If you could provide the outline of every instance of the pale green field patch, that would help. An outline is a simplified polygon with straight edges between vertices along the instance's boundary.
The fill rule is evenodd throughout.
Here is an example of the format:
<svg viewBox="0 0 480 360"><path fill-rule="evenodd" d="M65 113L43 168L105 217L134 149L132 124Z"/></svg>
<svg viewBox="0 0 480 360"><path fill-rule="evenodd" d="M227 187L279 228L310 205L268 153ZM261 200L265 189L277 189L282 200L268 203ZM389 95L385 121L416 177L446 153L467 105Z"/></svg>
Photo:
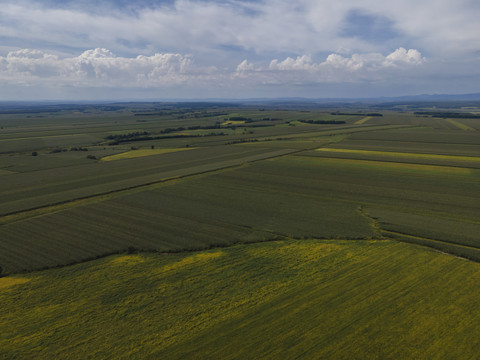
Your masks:
<svg viewBox="0 0 480 360"><path fill-rule="evenodd" d="M367 155L377 155L388 156L398 158L406 158L429 159L446 160L463 161L467 161L480 162L480 157L462 156L449 155L429 154L415 153L393 152L382 151L362 150L351 149L331 148L320 148L315 150L317 151L339 153L347 153Z"/></svg>
<svg viewBox="0 0 480 360"><path fill-rule="evenodd" d="M101 159L103 161L113 161L117 160L134 158L141 157L149 156L158 155L169 153L182 151L196 149L194 148L167 148L165 149L143 149L128 151L123 153L107 156Z"/></svg>
<svg viewBox="0 0 480 360"><path fill-rule="evenodd" d="M241 120L227 120L220 124L224 126L227 125L236 125L245 124L245 121Z"/></svg>
<svg viewBox="0 0 480 360"><path fill-rule="evenodd" d="M373 117L365 117L359 120L354 123L355 124L360 125L358 124L363 124L372 118Z"/></svg>
<svg viewBox="0 0 480 360"><path fill-rule="evenodd" d="M354 165L366 167L376 167L384 169L390 169L407 170L442 173L448 174L471 175L473 170L468 168L445 166L417 164L394 162L383 161L369 160L353 159L333 158L320 158L319 160L322 162L333 163L339 163L347 165Z"/></svg>
<svg viewBox="0 0 480 360"><path fill-rule="evenodd" d="M447 121L458 128L462 130L469 131L475 131L477 130L473 128L460 122L456 120L450 119L446 119Z"/></svg>

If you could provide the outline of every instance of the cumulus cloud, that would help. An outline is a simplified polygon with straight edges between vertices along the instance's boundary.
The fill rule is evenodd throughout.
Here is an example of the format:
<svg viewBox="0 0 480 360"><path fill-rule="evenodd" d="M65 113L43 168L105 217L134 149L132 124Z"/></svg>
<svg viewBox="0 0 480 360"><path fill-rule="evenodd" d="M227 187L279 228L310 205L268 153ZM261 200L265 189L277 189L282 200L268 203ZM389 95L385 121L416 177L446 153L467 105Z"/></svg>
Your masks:
<svg viewBox="0 0 480 360"><path fill-rule="evenodd" d="M417 67L426 61L418 50L400 48L385 56L379 53L354 54L347 57L332 52L323 62L315 63L310 55L302 55L295 58L288 57L283 60L273 59L267 67L255 66L245 60L237 67L236 76L246 79L249 75L254 79L261 79L261 81L275 83L302 82L311 83L334 82L371 81L381 79L385 80L399 74L406 75L408 71Z"/></svg>
<svg viewBox="0 0 480 360"><path fill-rule="evenodd" d="M181 83L185 81L197 79L207 76L213 70L200 68L195 65L191 56L171 53L157 54L150 56L140 55L134 58L118 57L109 50L101 48L85 51L77 57L67 57L63 58L37 50L24 49L10 52L6 57L0 57L0 79L16 82L20 79L24 82L34 84L41 80L46 80L60 85L64 84L80 86L157 86Z"/></svg>
<svg viewBox="0 0 480 360"><path fill-rule="evenodd" d="M408 52L405 48L401 47L393 52L387 56L385 60L385 64L400 64L404 63L411 64L422 64L425 60L419 51L415 49L409 49Z"/></svg>
<svg viewBox="0 0 480 360"><path fill-rule="evenodd" d="M322 62L315 62L311 55L302 55L295 58L289 57L282 60L275 59L264 65L259 65L243 60L236 68L219 70L214 66L197 66L192 56L176 53L157 53L151 56L121 57L103 47L84 51L80 55L72 57L63 57L38 50L24 49L9 52L5 57L0 57L0 80L13 84L37 85L46 83L58 86L97 87L157 87L177 85L231 86L235 80L242 79L253 84L299 84L353 82L371 81L381 79L388 79L398 75L405 76L410 70L423 64L426 60L418 50L400 48L385 56L379 53L354 54L349 56L332 53Z"/></svg>
<svg viewBox="0 0 480 360"><path fill-rule="evenodd" d="M240 75L250 71L254 71L255 70L255 66L254 65L250 63L245 59L238 65L236 69L236 73Z"/></svg>
<svg viewBox="0 0 480 360"><path fill-rule="evenodd" d="M272 70L313 70L317 67L312 62L311 56L307 55L302 55L304 56L299 56L295 59L288 57L282 61L275 59L270 62L269 69Z"/></svg>

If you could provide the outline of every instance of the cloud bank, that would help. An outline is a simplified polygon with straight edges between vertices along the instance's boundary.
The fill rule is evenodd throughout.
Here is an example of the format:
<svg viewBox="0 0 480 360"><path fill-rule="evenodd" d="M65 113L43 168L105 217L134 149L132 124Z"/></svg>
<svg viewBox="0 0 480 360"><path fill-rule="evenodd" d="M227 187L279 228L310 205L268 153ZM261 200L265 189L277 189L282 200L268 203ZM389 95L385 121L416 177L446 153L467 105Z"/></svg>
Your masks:
<svg viewBox="0 0 480 360"><path fill-rule="evenodd" d="M175 53L155 54L151 56L138 55L132 58L118 56L103 47L85 51L78 56L61 58L57 55L38 50L23 49L9 52L6 57L0 57L0 79L4 81L17 82L32 85L45 82L59 86L64 85L82 87L86 86L105 87L155 87L167 85L196 84L209 81L212 85L249 78L250 82L271 83L285 83L302 81L317 82L369 81L380 77L385 77L387 73L399 70L406 72L411 68L422 65L426 60L418 50L400 48L385 56L379 53L357 54L347 57L337 54L330 54L323 62L315 63L310 55L302 55L295 58L288 57L283 60L273 59L266 65L255 65L244 60L234 69L218 70L214 65L206 67L197 65L192 56Z"/></svg>
<svg viewBox="0 0 480 360"><path fill-rule="evenodd" d="M417 50L400 48L385 56L379 53L352 54L349 58L332 52L323 62L315 63L309 55L298 56L294 58L288 57L283 60L273 59L267 67L256 66L245 60L237 66L235 76L242 78L260 79L264 82L281 83L294 83L298 82L319 83L364 82L376 81L381 79L385 81L401 74L406 75L413 69L425 63L427 59Z"/></svg>
<svg viewBox="0 0 480 360"><path fill-rule="evenodd" d="M9 52L6 57L0 57L0 79L14 82L21 81L28 85L46 81L60 85L65 84L76 86L155 86L181 83L191 78L200 78L207 74L206 71L194 66L192 58L186 55L166 53L149 56L140 55L134 58L118 57L104 47L85 51L77 57L60 58L56 55L50 54L42 51L25 49Z"/></svg>

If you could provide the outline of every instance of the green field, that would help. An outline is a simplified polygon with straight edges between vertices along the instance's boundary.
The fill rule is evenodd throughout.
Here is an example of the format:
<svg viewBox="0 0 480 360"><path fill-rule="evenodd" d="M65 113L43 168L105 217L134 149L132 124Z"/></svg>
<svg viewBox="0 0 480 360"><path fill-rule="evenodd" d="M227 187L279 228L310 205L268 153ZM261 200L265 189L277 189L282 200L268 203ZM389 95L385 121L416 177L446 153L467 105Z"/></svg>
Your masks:
<svg viewBox="0 0 480 360"><path fill-rule="evenodd" d="M165 359L314 358L344 359L349 358L407 359L440 358L477 358L480 354L477 344L479 311L477 306L480 274L480 265L411 245L387 241L346 241L290 240L238 246L197 253L170 255L152 254L120 255L70 267L0 279L1 322L0 355L6 358L37 359L66 358L161 358Z"/></svg>
<svg viewBox="0 0 480 360"><path fill-rule="evenodd" d="M386 359L479 358L477 343L480 315L476 309L480 254L480 136L478 118L449 119L430 116L431 104L363 105L284 104L128 103L107 105L52 105L26 110L0 108L0 277L0 324L0 358L13 359L61 358L219 358L290 358Z"/></svg>

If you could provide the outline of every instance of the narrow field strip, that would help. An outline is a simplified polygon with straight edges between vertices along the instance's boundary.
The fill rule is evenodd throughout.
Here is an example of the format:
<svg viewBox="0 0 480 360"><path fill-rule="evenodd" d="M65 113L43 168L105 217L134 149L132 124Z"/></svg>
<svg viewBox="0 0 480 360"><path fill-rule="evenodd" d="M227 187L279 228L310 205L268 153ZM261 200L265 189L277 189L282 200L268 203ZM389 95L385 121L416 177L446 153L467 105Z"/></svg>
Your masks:
<svg viewBox="0 0 480 360"><path fill-rule="evenodd" d="M245 124L245 121L239 120L227 120L220 124L224 126L227 125L238 125Z"/></svg>
<svg viewBox="0 0 480 360"><path fill-rule="evenodd" d="M370 166L384 169L388 168L402 170L423 171L450 174L454 174L469 175L476 168L446 165L435 165L411 163L392 160L375 160L355 159L336 157L322 157L305 154L300 154L296 157L303 157L318 158L331 163L339 163L363 166Z"/></svg>
<svg viewBox="0 0 480 360"><path fill-rule="evenodd" d="M446 119L449 123L453 125L462 130L469 131L475 131L477 130L473 128L458 121L451 119Z"/></svg>
<svg viewBox="0 0 480 360"><path fill-rule="evenodd" d="M346 153L368 155L378 155L396 157L412 158L425 159L450 160L459 161L465 161L480 162L480 157L465 156L447 155L430 154L416 153L392 152L382 151L360 150L351 149L333 148L320 148L315 150L317 151L337 153Z"/></svg>
<svg viewBox="0 0 480 360"><path fill-rule="evenodd" d="M193 147L191 148L176 148L154 149L147 149L133 150L113 155L108 156L101 158L101 161L113 161L117 160L134 158L150 156L183 151L197 149Z"/></svg>
<svg viewBox="0 0 480 360"><path fill-rule="evenodd" d="M357 125L363 124L372 118L373 117L365 117L355 122L353 123Z"/></svg>
<svg viewBox="0 0 480 360"><path fill-rule="evenodd" d="M87 134L67 134L63 135L54 135L40 136L30 137L16 138L4 139L0 139L0 141L17 141L22 140L37 139L52 138L56 138L71 137L89 135Z"/></svg>

